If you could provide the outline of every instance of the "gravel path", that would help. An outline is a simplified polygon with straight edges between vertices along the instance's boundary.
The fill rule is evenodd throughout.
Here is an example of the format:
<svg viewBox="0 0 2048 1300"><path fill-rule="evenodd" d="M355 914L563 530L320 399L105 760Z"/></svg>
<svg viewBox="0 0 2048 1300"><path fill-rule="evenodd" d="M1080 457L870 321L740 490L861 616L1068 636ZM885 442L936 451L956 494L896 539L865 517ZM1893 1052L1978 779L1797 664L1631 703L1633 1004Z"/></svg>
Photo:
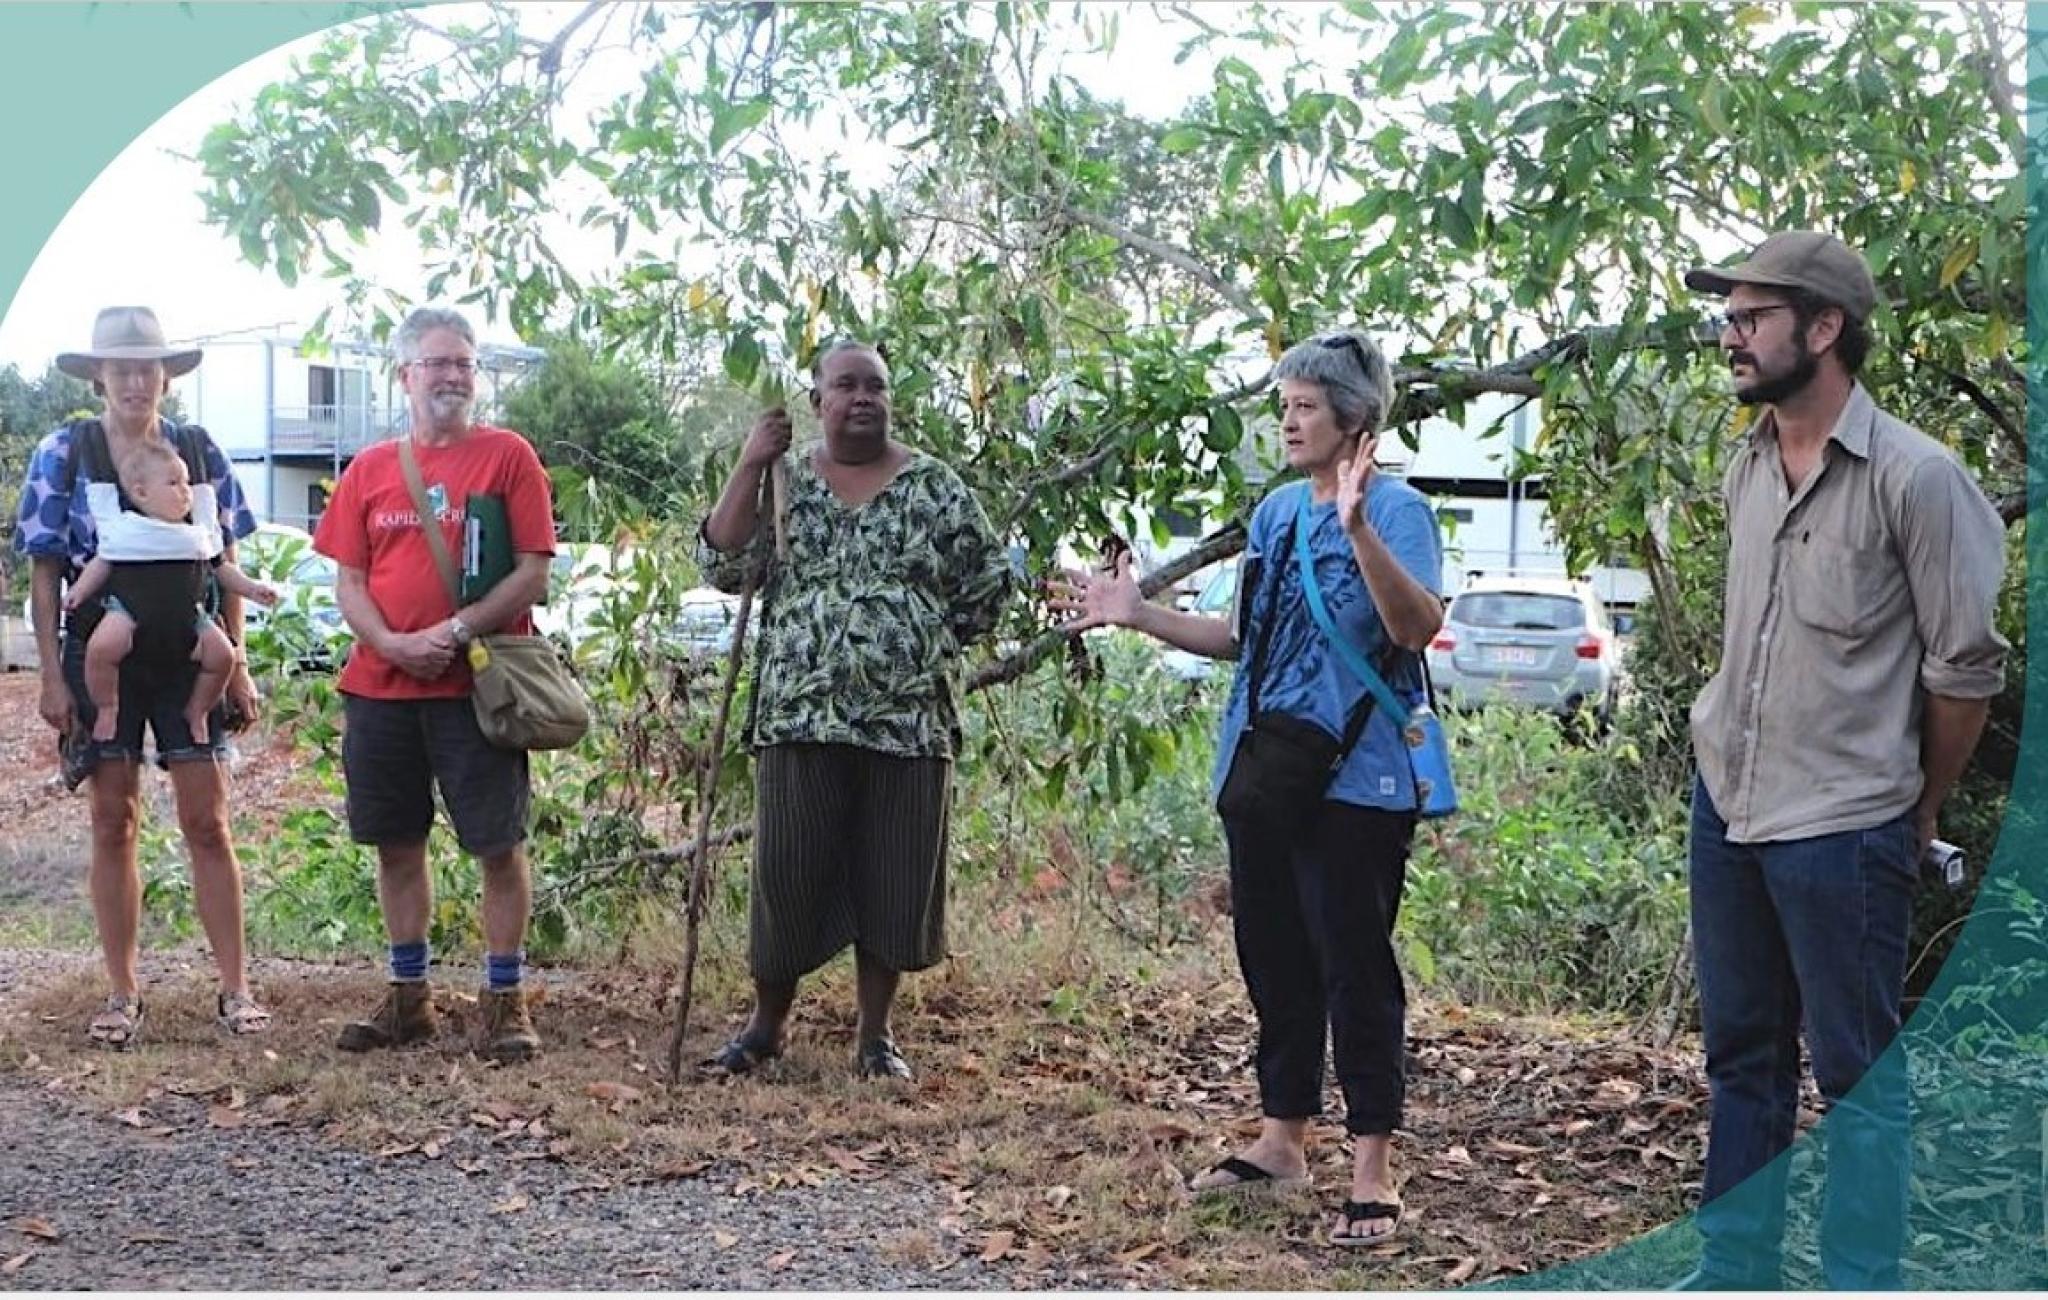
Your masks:
<svg viewBox="0 0 2048 1300"><path fill-rule="evenodd" d="M160 1139L17 1086L0 1089L0 1287L11 1289L209 1289L350 1290L407 1288L677 1289L977 1289L1017 1287L1021 1280L949 1245L944 1270L884 1248L912 1225L936 1223L946 1203L940 1189L908 1177L736 1198L718 1177L595 1189L586 1174L544 1161L468 1176L447 1160L384 1160L331 1147L298 1132L188 1129ZM191 1121L166 1097L150 1110L169 1124ZM60 1235L52 1242L23 1230L45 1227Z"/></svg>
<svg viewBox="0 0 2048 1300"><path fill-rule="evenodd" d="M443 1158L379 1158L290 1127L210 1127L207 1097L163 1093L147 1103L151 1132L14 1077L0 1076L0 1290L732 1289L969 1290L1086 1284L1085 1277L1050 1276L977 1259L978 1241L942 1226L953 1210L948 1187L916 1172L888 1171L873 1179L732 1194L741 1174L715 1165L697 1177L608 1185L588 1169L455 1141ZM97 967L89 953L0 949L0 1002L11 1002L46 980ZM189 952L146 955L145 980L167 984L204 965ZM258 961L257 978L295 963Z"/></svg>

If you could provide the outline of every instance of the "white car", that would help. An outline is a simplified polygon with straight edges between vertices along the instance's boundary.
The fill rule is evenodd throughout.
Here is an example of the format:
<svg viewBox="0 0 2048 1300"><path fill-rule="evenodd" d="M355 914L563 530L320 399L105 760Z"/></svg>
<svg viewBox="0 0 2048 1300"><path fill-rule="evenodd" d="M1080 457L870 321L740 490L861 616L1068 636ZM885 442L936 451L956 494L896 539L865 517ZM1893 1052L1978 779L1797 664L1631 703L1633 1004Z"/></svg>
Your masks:
<svg viewBox="0 0 2048 1300"><path fill-rule="evenodd" d="M1474 707L1495 701L1543 709L1565 717L1587 712L1603 727L1612 718L1621 678L1621 646L1603 604L1588 582L1556 575L1476 575L1451 603L1444 624L1425 653L1440 702L1449 707Z"/></svg>
<svg viewBox="0 0 2048 1300"><path fill-rule="evenodd" d="M1211 617L1228 618L1234 614L1239 570L1239 558L1233 557L1219 563L1200 591L1181 608ZM1186 681L1202 681L1216 671L1217 661L1176 648L1167 648L1160 654L1159 665L1171 675Z"/></svg>

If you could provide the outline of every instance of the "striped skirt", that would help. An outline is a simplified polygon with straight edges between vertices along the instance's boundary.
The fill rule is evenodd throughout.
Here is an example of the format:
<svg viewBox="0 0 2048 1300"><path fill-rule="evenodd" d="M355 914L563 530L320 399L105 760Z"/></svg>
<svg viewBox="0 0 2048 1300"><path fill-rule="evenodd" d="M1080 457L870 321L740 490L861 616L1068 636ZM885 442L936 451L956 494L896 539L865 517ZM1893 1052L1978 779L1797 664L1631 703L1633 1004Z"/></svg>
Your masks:
<svg viewBox="0 0 2048 1300"><path fill-rule="evenodd" d="M847 745L784 744L765 747L757 753L757 835L750 905L750 970L756 981L790 985L851 945L895 971L914 971L934 965L944 957L945 878L952 763L946 758L901 758Z"/></svg>

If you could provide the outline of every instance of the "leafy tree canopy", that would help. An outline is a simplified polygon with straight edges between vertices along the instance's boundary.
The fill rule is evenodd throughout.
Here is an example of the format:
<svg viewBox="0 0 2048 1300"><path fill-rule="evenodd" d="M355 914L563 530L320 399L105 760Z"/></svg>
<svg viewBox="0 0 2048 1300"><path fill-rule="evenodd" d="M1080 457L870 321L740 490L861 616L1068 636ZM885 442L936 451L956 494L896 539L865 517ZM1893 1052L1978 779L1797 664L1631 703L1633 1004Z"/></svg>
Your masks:
<svg viewBox="0 0 2048 1300"><path fill-rule="evenodd" d="M662 364L718 363L742 387L794 372L824 334L858 333L891 349L908 436L955 462L1042 559L1061 538L1128 530L1132 506L1241 512L1253 494L1245 436L1278 349L1323 327L1362 322L1399 354L1404 437L1487 390L1542 400L1543 430L1519 470L1547 480L1554 517L1575 560L1632 559L1672 591L1683 558L1718 529L1718 464L1739 419L1695 324L1707 306L1679 282L1687 265L1732 257L1776 227L1829 228L1867 251L1885 298L1868 378L1886 404L1956 446L2014 518L2021 511L2024 207L2012 73L2021 45L2013 8L1857 4L1156 6L1130 9L1013 0L993 5L589 5L556 32L531 32L515 6L488 7L472 26L438 26L439 10L403 11L344 28L203 142L207 210L255 262L290 278L318 270L387 322L399 304L357 277L352 260L371 230L403 222L424 249L431 294L483 303L529 334L573 325L613 349ZM1168 120L1135 115L1115 98L1115 78L1143 76L1165 41L1206 87ZM557 256L572 225L608 236L609 257Z"/></svg>

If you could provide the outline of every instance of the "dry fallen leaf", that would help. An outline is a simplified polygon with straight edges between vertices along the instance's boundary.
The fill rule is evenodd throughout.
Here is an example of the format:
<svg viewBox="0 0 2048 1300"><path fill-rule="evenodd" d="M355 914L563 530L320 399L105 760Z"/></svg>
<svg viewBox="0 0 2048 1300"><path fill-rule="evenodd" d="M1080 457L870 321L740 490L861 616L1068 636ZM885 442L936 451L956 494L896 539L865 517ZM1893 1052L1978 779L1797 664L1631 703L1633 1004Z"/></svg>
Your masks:
<svg viewBox="0 0 2048 1300"><path fill-rule="evenodd" d="M179 1237L154 1230L147 1229L127 1235L124 1239L127 1244L167 1244L177 1242Z"/></svg>
<svg viewBox="0 0 2048 1300"><path fill-rule="evenodd" d="M135 1107L125 1110L114 1112L112 1118L128 1127L140 1129L149 1127L156 1122L152 1119L146 1116L140 1107Z"/></svg>
<svg viewBox="0 0 2048 1300"><path fill-rule="evenodd" d="M787 1250L771 1256L762 1262L764 1267L768 1272L779 1272L789 1267L796 1257L796 1250Z"/></svg>
<svg viewBox="0 0 2048 1300"><path fill-rule="evenodd" d="M1543 1153L1543 1148L1531 1146L1492 1137L1487 1143L1488 1149L1501 1153L1511 1155L1536 1155Z"/></svg>
<svg viewBox="0 0 2048 1300"><path fill-rule="evenodd" d="M17 1222L17 1229L25 1235L47 1241L54 1242L61 1240L63 1234L46 1219L39 1217L28 1217Z"/></svg>
<svg viewBox="0 0 2048 1300"><path fill-rule="evenodd" d="M522 1212L530 1208L531 1202L527 1196L515 1190L504 1199L493 1203L491 1209L492 1214L506 1215Z"/></svg>
<svg viewBox="0 0 2048 1300"><path fill-rule="evenodd" d="M1462 1145L1455 1145L1448 1148L1443 1154L1442 1158L1448 1163L1460 1165L1470 1165L1474 1163L1473 1159L1468 1150Z"/></svg>
<svg viewBox="0 0 2048 1300"><path fill-rule="evenodd" d="M642 1099L644 1095L642 1091L627 1084L609 1081L595 1081L586 1086L586 1093L594 1099L621 1105L636 1102Z"/></svg>
<svg viewBox="0 0 2048 1300"><path fill-rule="evenodd" d="M712 1234L715 1243L720 1250L729 1249L738 1244L740 1239L738 1235L723 1229L714 1229Z"/></svg>
<svg viewBox="0 0 2048 1300"><path fill-rule="evenodd" d="M228 1168L239 1170L249 1170L257 1167L259 1163L254 1157L231 1157L225 1162Z"/></svg>
<svg viewBox="0 0 2048 1300"><path fill-rule="evenodd" d="M1572 1120L1565 1125L1563 1131L1566 1138L1575 1137L1596 1126L1596 1121L1589 1119L1581 1118Z"/></svg>
<svg viewBox="0 0 2048 1300"><path fill-rule="evenodd" d="M377 1151L374 1156L379 1159L387 1159L417 1152L420 1148L419 1143L401 1143L387 1146Z"/></svg>
<svg viewBox="0 0 2048 1300"><path fill-rule="evenodd" d="M662 1166L655 1171L655 1178L662 1180L692 1178L700 1175L710 1168L711 1161L701 1160L674 1161Z"/></svg>
<svg viewBox="0 0 2048 1300"><path fill-rule="evenodd" d="M1443 1278L1443 1285L1448 1286L1457 1286L1469 1279L1478 1269L1480 1261L1475 1257L1466 1257L1450 1269Z"/></svg>
<svg viewBox="0 0 2048 1300"><path fill-rule="evenodd" d="M986 1237L979 1258L983 1263L994 1263L1008 1253L1015 1240L1014 1232L1007 1230L1000 1230L989 1233Z"/></svg>
<svg viewBox="0 0 2048 1300"><path fill-rule="evenodd" d="M241 1111L222 1104L215 1104L208 1109L208 1121L211 1127L221 1129L236 1129L242 1127L246 1118Z"/></svg>
<svg viewBox="0 0 2048 1300"><path fill-rule="evenodd" d="M1145 1136L1156 1143L1169 1144L1190 1139L1194 1136L1193 1131L1181 1124L1170 1122L1160 1122L1145 1129Z"/></svg>
<svg viewBox="0 0 2048 1300"><path fill-rule="evenodd" d="M0 1275L6 1275L10 1276L20 1271L23 1266L32 1258L36 1252L32 1250L21 1253L6 1260L4 1264L0 1264Z"/></svg>
<svg viewBox="0 0 2048 1300"><path fill-rule="evenodd" d="M1130 1250L1118 1253L1115 1258L1121 1263L1127 1266L1136 1264L1162 1249L1161 1243L1153 1242L1144 1244Z"/></svg>
<svg viewBox="0 0 2048 1300"><path fill-rule="evenodd" d="M439 1140L431 1139L422 1144L420 1151L429 1160L439 1159L444 1152Z"/></svg>

